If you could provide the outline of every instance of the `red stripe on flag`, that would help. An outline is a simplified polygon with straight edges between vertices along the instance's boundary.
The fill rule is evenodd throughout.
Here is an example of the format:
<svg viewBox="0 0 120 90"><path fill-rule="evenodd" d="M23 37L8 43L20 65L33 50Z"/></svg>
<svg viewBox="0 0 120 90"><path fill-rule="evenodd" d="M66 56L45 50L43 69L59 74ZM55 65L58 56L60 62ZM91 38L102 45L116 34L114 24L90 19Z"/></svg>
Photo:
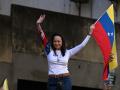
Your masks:
<svg viewBox="0 0 120 90"><path fill-rule="evenodd" d="M100 22L98 21L95 25L95 30L93 30L92 36L93 36L100 48L104 57L104 65L103 78L105 81L108 77L108 72L109 68L108 70L109 57L110 53L112 48L111 49L111 44L108 36L106 32Z"/></svg>

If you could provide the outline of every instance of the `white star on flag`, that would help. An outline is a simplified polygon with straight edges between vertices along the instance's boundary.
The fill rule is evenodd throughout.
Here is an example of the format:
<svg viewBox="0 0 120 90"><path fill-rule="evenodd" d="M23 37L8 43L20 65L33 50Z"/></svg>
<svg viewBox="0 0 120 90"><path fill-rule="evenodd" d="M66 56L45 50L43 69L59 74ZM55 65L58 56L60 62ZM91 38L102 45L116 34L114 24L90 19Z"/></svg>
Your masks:
<svg viewBox="0 0 120 90"><path fill-rule="evenodd" d="M108 31L108 36L110 36L110 33Z"/></svg>
<svg viewBox="0 0 120 90"><path fill-rule="evenodd" d="M113 32L111 33L108 32L108 36L113 36Z"/></svg>
<svg viewBox="0 0 120 90"><path fill-rule="evenodd" d="M113 32L112 31L111 36L113 36Z"/></svg>

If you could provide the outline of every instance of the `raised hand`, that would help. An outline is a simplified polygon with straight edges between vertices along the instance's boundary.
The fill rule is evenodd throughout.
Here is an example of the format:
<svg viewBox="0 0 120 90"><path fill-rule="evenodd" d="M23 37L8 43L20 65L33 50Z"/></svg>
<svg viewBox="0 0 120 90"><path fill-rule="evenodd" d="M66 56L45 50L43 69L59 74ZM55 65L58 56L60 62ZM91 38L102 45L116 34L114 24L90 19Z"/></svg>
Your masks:
<svg viewBox="0 0 120 90"><path fill-rule="evenodd" d="M93 23L90 27L89 35L91 35L94 29L95 29L95 25Z"/></svg>
<svg viewBox="0 0 120 90"><path fill-rule="evenodd" d="M45 15L40 15L40 16L36 23L38 24L42 23L45 18Z"/></svg>

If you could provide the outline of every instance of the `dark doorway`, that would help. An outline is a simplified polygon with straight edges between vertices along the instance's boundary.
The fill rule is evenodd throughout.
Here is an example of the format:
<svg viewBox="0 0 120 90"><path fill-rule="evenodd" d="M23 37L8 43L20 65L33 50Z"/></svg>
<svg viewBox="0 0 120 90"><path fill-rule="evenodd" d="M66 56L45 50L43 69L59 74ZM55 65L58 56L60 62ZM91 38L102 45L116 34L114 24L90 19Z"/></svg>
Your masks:
<svg viewBox="0 0 120 90"><path fill-rule="evenodd" d="M45 82L34 81L28 80L18 79L17 88L17 90L47 90L47 83ZM73 89L71 90L100 90L102 89L91 88L83 87L73 86Z"/></svg>

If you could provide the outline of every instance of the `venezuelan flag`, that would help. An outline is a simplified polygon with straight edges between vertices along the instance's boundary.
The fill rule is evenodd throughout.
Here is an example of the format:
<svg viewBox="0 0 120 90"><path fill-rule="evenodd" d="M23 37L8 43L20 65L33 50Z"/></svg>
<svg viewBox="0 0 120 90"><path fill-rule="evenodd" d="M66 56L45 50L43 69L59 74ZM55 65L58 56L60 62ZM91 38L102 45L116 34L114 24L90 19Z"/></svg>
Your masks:
<svg viewBox="0 0 120 90"><path fill-rule="evenodd" d="M107 80L108 78L108 76L109 72L113 70L118 66L117 61L116 45L115 37L115 33L114 20L114 14L113 3L105 12L96 22L95 25L95 29L92 34L92 35L96 41L100 48L103 55L104 61L104 67L103 76L103 80ZM113 56L114 54L114 58L111 60L110 61L110 56L111 52Z"/></svg>

